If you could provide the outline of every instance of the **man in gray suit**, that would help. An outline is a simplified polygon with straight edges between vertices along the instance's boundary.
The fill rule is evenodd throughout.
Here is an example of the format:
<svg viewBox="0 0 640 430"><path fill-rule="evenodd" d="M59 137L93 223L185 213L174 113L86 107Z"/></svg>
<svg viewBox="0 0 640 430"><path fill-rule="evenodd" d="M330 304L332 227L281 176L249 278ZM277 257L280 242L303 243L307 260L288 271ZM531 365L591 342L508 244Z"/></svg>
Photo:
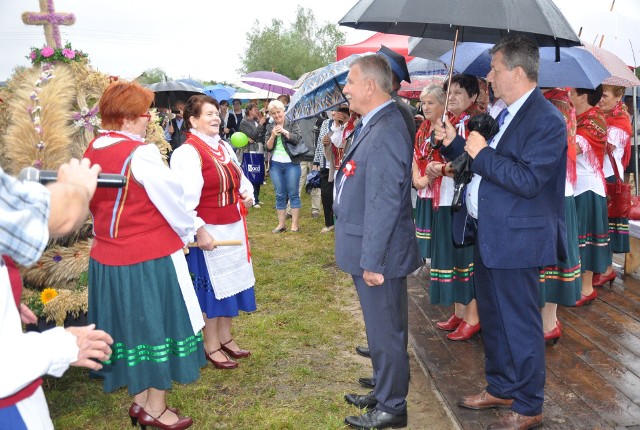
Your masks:
<svg viewBox="0 0 640 430"><path fill-rule="evenodd" d="M412 149L410 137L401 114L390 96L391 86L391 69L386 59L378 55L360 57L352 63L343 92L349 101L351 109L362 115L361 127L356 128L352 146L346 154L335 179L334 213L336 217L335 230L335 253L338 267L352 276L361 304L372 361L377 380L374 390L366 395L348 394L344 399L361 408L371 408L365 415L346 417L345 422L351 426L362 429L404 428L407 424L406 397L408 391L409 365L406 343L408 332L407 276L421 265L416 241L410 201Z"/></svg>

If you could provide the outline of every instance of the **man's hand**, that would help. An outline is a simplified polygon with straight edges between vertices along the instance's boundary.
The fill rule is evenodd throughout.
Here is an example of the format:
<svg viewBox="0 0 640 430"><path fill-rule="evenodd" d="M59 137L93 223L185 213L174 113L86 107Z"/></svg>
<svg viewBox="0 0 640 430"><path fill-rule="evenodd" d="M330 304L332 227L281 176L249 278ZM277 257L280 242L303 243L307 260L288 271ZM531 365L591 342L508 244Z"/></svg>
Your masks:
<svg viewBox="0 0 640 430"><path fill-rule="evenodd" d="M384 275L379 273L372 272L365 270L364 269L363 278L364 280L367 285L371 287L382 285L384 282Z"/></svg>
<svg viewBox="0 0 640 430"><path fill-rule="evenodd" d="M94 193L97 185L97 178L102 168L97 164L92 165L89 159L83 158L82 160L72 159L67 163L63 163L58 170L57 182L74 185L83 189L88 193L88 200L90 200Z"/></svg>
<svg viewBox="0 0 640 430"><path fill-rule="evenodd" d="M457 133L455 127L450 123L449 119L445 115L445 121L443 125L442 119L438 119L435 124L434 128L435 134L435 139L438 141L443 141L443 146L448 146L455 138Z"/></svg>
<svg viewBox="0 0 640 430"><path fill-rule="evenodd" d="M196 239L198 247L203 250L210 251L216 248L213 243L214 239L208 232L205 227L206 226L201 226L196 233Z"/></svg>
<svg viewBox="0 0 640 430"><path fill-rule="evenodd" d="M322 142L324 146L328 146L331 142L330 136L327 134L325 134L322 139Z"/></svg>
<svg viewBox="0 0 640 430"><path fill-rule="evenodd" d="M69 327L65 329L76 337L77 345L79 348L78 359L70 364L73 366L84 367L95 370L99 370L103 367L100 362L108 360L112 352L110 346L114 342L110 335L102 330L95 330L95 324L82 327Z"/></svg>
<svg viewBox="0 0 640 430"><path fill-rule="evenodd" d="M488 146L486 141L484 137L477 132L473 130L469 135L466 141L465 150L469 155L473 160L481 150Z"/></svg>

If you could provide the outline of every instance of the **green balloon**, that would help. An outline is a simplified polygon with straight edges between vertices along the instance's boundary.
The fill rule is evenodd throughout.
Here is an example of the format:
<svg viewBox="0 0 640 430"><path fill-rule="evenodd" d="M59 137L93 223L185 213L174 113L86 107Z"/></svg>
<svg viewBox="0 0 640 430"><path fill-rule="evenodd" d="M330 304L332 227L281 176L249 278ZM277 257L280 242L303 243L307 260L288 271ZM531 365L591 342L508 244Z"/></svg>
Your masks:
<svg viewBox="0 0 640 430"><path fill-rule="evenodd" d="M249 143L247 135L242 132L235 132L231 137L231 143L234 147L239 148L246 146Z"/></svg>

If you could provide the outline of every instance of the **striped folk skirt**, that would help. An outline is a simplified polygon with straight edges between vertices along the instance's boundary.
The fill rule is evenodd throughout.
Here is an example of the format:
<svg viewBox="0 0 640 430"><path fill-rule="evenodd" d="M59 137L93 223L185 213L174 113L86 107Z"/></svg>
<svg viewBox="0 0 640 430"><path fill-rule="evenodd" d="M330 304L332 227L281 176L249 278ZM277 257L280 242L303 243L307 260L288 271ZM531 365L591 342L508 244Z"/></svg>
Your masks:
<svg viewBox="0 0 640 430"><path fill-rule="evenodd" d="M455 246L452 237L452 214L450 206L442 206L437 210L433 211L433 220L431 250L430 295L431 303L448 306L454 303L468 304L475 296L473 277L473 245L467 246Z"/></svg>
<svg viewBox="0 0 640 430"><path fill-rule="evenodd" d="M567 232L567 259L564 261L558 261L557 265L543 268L540 272L541 288L541 303L547 302L554 303L566 306L574 306L576 301L580 299L581 295L581 267L578 234L578 223L575 200L573 196L567 196L565 199L565 216Z"/></svg>
<svg viewBox="0 0 640 430"><path fill-rule="evenodd" d="M424 259L431 258L432 221L433 213L432 202L432 198L422 198L418 197L416 201L416 213L415 220L416 236L421 257Z"/></svg>
<svg viewBox="0 0 640 430"><path fill-rule="evenodd" d="M612 263L612 255L610 250L606 198L598 195L590 190L575 197L576 210L578 221L578 237L582 272L587 271L591 271L595 273L604 273L609 265Z"/></svg>

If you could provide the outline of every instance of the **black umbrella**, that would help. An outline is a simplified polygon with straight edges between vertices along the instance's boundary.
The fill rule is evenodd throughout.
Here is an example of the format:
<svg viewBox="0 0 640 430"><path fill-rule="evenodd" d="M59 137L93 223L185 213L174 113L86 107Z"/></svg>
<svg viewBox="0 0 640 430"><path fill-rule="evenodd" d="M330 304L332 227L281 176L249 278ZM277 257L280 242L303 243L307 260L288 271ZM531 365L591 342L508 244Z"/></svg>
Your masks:
<svg viewBox="0 0 640 430"><path fill-rule="evenodd" d="M445 40L453 41L453 51L450 68L448 89L454 68L456 47L458 42L472 42L495 43L507 35L520 34L536 40L539 46L553 46L558 47L556 57L559 62L559 47L580 45L580 40L552 0L360 0L339 22L339 24L359 29L433 39L438 41ZM447 94L445 113L448 106L448 92Z"/></svg>
<svg viewBox="0 0 640 430"><path fill-rule="evenodd" d="M187 83L178 81L165 81L147 85L147 88L155 92L155 106L160 107L171 108L178 101L182 101L186 102L192 95L202 94L203 90Z"/></svg>

